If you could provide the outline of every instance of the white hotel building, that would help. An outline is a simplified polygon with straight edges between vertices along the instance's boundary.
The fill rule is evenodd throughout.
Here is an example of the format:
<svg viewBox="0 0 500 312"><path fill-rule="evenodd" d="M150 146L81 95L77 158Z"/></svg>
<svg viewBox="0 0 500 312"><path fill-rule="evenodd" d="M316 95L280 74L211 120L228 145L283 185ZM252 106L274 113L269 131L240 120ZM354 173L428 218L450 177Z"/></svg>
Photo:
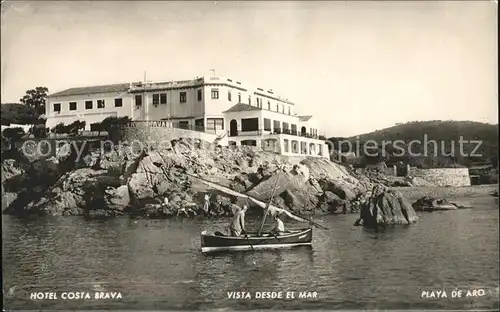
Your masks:
<svg viewBox="0 0 500 312"><path fill-rule="evenodd" d="M329 151L325 141L319 139L319 127L313 116L300 116L296 114L295 104L277 95L273 91L260 88L251 88L236 80L218 77L204 77L191 80L178 81L117 84L101 86L73 88L48 95L46 107L47 126L52 127L59 123L69 124L77 120L86 121L86 129L90 131L90 125L111 116L121 117L128 116L135 121L154 121L167 120L178 127L217 134L221 137L227 136L227 144L261 146L265 149L276 151L284 155L329 157Z"/></svg>

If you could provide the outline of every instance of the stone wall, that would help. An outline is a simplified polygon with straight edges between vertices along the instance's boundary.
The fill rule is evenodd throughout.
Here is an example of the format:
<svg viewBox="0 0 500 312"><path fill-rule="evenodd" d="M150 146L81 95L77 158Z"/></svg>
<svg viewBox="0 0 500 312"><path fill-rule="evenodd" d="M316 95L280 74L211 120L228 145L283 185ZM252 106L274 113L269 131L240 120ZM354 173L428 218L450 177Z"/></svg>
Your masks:
<svg viewBox="0 0 500 312"><path fill-rule="evenodd" d="M217 137L217 135L208 133L182 129L165 127L150 127L145 126L141 127L128 127L120 129L120 137L121 141L126 141L130 144L135 141L144 144L150 142L155 145L166 144L161 142L169 142L172 140L181 138L198 139L212 143Z"/></svg>
<svg viewBox="0 0 500 312"><path fill-rule="evenodd" d="M440 187L452 186L456 187L465 186L469 186L471 185L468 168L440 168L426 169L410 168L410 176L415 177L419 177L436 185Z"/></svg>

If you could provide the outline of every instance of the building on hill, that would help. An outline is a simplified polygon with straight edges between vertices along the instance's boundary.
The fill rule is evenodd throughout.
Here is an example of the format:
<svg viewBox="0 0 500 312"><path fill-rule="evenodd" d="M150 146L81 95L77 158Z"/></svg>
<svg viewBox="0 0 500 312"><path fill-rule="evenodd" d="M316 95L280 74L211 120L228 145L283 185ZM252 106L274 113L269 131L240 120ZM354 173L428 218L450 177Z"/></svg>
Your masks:
<svg viewBox="0 0 500 312"><path fill-rule="evenodd" d="M152 121L167 120L175 123L178 127L228 136L228 144L239 145L261 145L265 149L288 155L303 155L329 157L328 145L320 137L319 125L313 116L300 116L296 114L295 104L287 99L277 95L270 89L252 88L239 81L228 78L216 77L204 77L191 80L160 82L142 82L73 88L48 95L46 104L47 126L52 127L60 123L68 124L78 120L86 120L86 129L90 129L91 124L100 122L107 117L119 117L128 116L135 121Z"/></svg>

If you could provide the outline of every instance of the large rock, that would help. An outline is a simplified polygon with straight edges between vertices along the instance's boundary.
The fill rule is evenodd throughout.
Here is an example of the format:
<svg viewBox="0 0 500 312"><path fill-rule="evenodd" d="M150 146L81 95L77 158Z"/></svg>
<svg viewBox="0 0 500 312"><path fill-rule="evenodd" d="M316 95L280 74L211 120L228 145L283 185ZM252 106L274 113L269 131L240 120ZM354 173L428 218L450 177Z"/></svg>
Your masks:
<svg viewBox="0 0 500 312"><path fill-rule="evenodd" d="M324 191L329 191L333 193L342 199L350 201L357 198L357 192L356 187L352 184L348 183L345 179L329 179L323 178L318 181L318 183Z"/></svg>
<svg viewBox="0 0 500 312"><path fill-rule="evenodd" d="M332 192L328 191L326 191L321 195L319 205L322 210L325 211L332 213L337 213L340 211L345 212L346 207L348 202L342 199L338 196Z"/></svg>
<svg viewBox="0 0 500 312"><path fill-rule="evenodd" d="M106 175L107 171L103 170L98 171L88 168L81 168L65 174L59 178L55 184L46 190L42 187L26 191L19 195L20 199L26 198L29 200L20 202L8 212L15 214L23 214L30 213L59 216L64 215L83 215L85 211L104 204L104 191L109 187L117 187L119 183L118 179Z"/></svg>
<svg viewBox="0 0 500 312"><path fill-rule="evenodd" d="M318 202L317 189L307 181L305 181L303 176L285 172L281 172L275 174L253 187L247 194L264 202L268 202L276 185L273 203L279 207L288 209L297 212L304 212L313 210L317 206Z"/></svg>
<svg viewBox="0 0 500 312"><path fill-rule="evenodd" d="M309 170L309 175L317 179L323 178L334 179L338 179L343 178L351 176L350 175L347 169L343 166L324 158L307 158L299 163L306 166L307 166Z"/></svg>
<svg viewBox="0 0 500 312"><path fill-rule="evenodd" d="M24 169L16 160L12 159L7 159L2 162L2 177L1 175L2 190L6 192L14 192L18 191L20 187L21 187L28 177Z"/></svg>
<svg viewBox="0 0 500 312"><path fill-rule="evenodd" d="M147 173L143 172L133 174L128 182L128 187L131 196L131 200L133 204L140 204L140 202L145 200L150 199L155 197L155 193L153 187L152 181L149 180Z"/></svg>
<svg viewBox="0 0 500 312"><path fill-rule="evenodd" d="M127 185L123 185L115 189L113 188L108 188L105 192L105 199L106 207L110 209L122 211L129 206L130 202L129 190Z"/></svg>
<svg viewBox="0 0 500 312"><path fill-rule="evenodd" d="M425 211L429 212L443 210L455 210L464 208L468 208L466 206L451 202L445 199L438 199L428 196L424 196L413 203L412 206L416 211Z"/></svg>
<svg viewBox="0 0 500 312"><path fill-rule="evenodd" d="M100 159L98 163L98 169L102 169L107 170L110 175L120 176L123 172L123 168L125 161L118 151L112 150L112 151L104 153L105 154L100 157Z"/></svg>
<svg viewBox="0 0 500 312"><path fill-rule="evenodd" d="M374 188L368 201L362 205L359 218L355 224L370 227L376 227L380 225L409 224L416 222L418 218L411 204L398 192L388 189L382 185L377 185Z"/></svg>

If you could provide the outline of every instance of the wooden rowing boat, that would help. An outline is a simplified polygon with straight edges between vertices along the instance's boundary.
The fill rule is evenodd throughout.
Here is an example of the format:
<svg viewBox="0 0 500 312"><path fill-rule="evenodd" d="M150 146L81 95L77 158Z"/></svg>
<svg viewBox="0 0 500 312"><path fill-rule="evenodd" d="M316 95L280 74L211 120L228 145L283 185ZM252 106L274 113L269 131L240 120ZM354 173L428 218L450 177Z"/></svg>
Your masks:
<svg viewBox="0 0 500 312"><path fill-rule="evenodd" d="M235 196L245 198L251 202L264 209L264 212L260 228L257 232L247 232L245 236L231 236L218 232L210 234L206 231L201 232L201 248L203 252L242 250L285 248L299 246L311 246L312 242L312 226L327 229L309 219L293 214L283 209L272 205L271 203L274 196L279 178L279 174L273 189L269 202L267 203L262 202L252 197L226 188L196 176L189 175L211 187ZM263 232L264 223L268 214L273 215L285 215L295 220L303 222L309 222L309 227L295 230L290 230L278 235Z"/></svg>
<svg viewBox="0 0 500 312"><path fill-rule="evenodd" d="M268 233L263 233L259 236L257 232L252 233L248 233L244 236L236 237L212 234L208 234L206 230L201 233L201 240L202 252L204 253L220 251L239 251L248 250L267 249L288 248L300 246L311 246L312 238L312 228L306 228L304 229L291 230L279 235L275 235Z"/></svg>

